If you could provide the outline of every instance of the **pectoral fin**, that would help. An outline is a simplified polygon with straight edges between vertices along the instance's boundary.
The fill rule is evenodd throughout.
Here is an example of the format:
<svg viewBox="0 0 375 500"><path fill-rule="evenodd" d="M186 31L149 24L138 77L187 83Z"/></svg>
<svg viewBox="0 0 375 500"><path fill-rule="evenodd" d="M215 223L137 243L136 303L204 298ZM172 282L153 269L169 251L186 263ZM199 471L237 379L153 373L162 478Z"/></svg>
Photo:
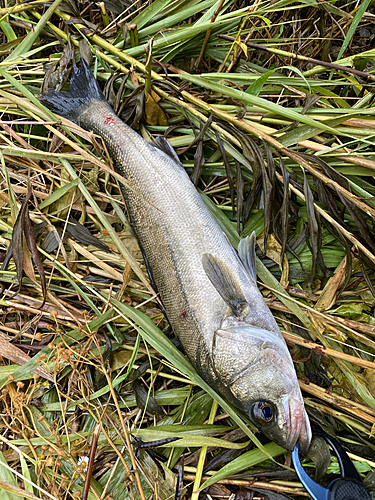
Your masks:
<svg viewBox="0 0 375 500"><path fill-rule="evenodd" d="M240 241L238 248L238 252L240 259L247 271L250 276L256 284L256 256L255 249L256 237L256 233L254 232L250 235Z"/></svg>
<svg viewBox="0 0 375 500"><path fill-rule="evenodd" d="M231 308L235 315L240 315L243 307L247 305L247 302L241 288L237 278L224 262L210 254L204 254L202 260L203 268L211 282L223 299Z"/></svg>

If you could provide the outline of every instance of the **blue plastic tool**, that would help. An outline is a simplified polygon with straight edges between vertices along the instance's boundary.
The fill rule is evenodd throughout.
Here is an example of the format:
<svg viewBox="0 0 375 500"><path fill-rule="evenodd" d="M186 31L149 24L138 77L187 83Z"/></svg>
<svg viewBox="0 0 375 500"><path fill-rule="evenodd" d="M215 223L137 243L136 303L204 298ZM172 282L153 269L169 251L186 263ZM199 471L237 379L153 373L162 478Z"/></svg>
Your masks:
<svg viewBox="0 0 375 500"><path fill-rule="evenodd" d="M314 500L372 500L371 496L363 484L359 474L354 465L345 451L336 439L329 435L321 429L318 428L313 430L313 434L322 436L331 447L336 455L339 463L342 477L334 480L326 487L324 487L315 482L306 472L301 463L299 455L299 443L297 443L292 453L292 458L295 470L304 487Z"/></svg>

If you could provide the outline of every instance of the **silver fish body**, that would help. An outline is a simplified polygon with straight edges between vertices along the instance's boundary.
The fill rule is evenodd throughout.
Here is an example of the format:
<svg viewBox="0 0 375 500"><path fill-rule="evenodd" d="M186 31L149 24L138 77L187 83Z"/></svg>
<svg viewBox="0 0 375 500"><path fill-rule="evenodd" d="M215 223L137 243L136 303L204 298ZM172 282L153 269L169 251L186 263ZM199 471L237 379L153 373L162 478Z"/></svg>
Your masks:
<svg viewBox="0 0 375 500"><path fill-rule="evenodd" d="M307 417L292 360L279 328L256 285L255 276L254 237L241 241L238 255L211 215L168 142L159 138L157 147L147 142L117 117L104 99L90 70L83 62L72 78L69 93L53 93L40 99L43 103L58 113L71 119L84 128L102 136L117 171L134 185L135 189L122 186L124 198L132 227L139 241L169 320L185 351L200 375L269 437L287 449L292 449L298 439L303 450L307 450L311 437L310 425Z"/></svg>

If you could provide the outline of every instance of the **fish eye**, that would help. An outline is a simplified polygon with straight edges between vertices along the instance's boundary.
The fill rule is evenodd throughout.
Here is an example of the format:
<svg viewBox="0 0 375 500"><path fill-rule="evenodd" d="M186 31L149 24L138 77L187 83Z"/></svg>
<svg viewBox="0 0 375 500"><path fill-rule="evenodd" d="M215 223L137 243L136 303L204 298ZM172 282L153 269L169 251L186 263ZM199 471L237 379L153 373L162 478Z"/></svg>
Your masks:
<svg viewBox="0 0 375 500"><path fill-rule="evenodd" d="M274 422L276 418L276 411L275 407L271 402L265 401L256 401L252 406L250 411L250 415L255 424L263 426L268 425Z"/></svg>

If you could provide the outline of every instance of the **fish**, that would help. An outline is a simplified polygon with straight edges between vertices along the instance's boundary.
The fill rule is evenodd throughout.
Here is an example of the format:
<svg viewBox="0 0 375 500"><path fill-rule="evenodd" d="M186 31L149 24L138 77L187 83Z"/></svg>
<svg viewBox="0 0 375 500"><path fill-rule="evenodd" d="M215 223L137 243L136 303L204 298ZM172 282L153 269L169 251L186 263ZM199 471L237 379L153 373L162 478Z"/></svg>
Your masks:
<svg viewBox="0 0 375 500"><path fill-rule="evenodd" d="M82 58L80 67L75 67L68 92L53 92L39 96L41 103L57 114L102 137L117 172L129 181L133 187L121 186L131 226L139 242L148 270L162 302L168 319L186 354L202 378L271 440L291 451L299 440L301 451L307 452L311 439L311 429L291 356L280 330L257 285L256 272L255 233L241 240L237 252L218 225L191 181L172 146L164 137L157 137L153 143L148 142L116 116L106 99L86 62Z"/></svg>

